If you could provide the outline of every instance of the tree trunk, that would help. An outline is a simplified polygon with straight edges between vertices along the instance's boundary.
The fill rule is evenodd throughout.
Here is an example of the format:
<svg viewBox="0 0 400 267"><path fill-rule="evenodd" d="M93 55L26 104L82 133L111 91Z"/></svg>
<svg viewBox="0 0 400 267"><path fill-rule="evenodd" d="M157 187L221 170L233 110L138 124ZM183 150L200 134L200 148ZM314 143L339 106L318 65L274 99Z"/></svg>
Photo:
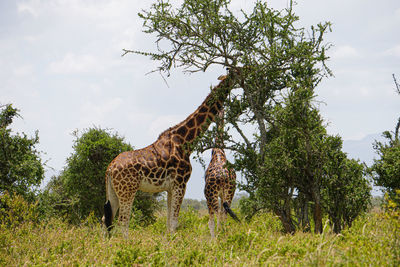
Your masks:
<svg viewBox="0 0 400 267"><path fill-rule="evenodd" d="M314 230L315 233L321 233L323 232L322 221L322 210L320 198L320 194L318 186L314 184L312 188L312 196L314 203L314 209L313 216L315 229Z"/></svg>
<svg viewBox="0 0 400 267"><path fill-rule="evenodd" d="M338 234L339 233L341 232L341 223L339 218L337 217L332 218L333 220L333 229L334 233Z"/></svg>
<svg viewBox="0 0 400 267"><path fill-rule="evenodd" d="M308 201L306 200L304 200L301 207L301 225L303 232L309 232L310 230L310 224L308 214Z"/></svg>
<svg viewBox="0 0 400 267"><path fill-rule="evenodd" d="M307 198L304 194L300 193L297 199L296 214L298 224L301 228L303 232L309 232L310 230L310 224L308 215L309 209L309 205L307 199Z"/></svg>
<svg viewBox="0 0 400 267"><path fill-rule="evenodd" d="M282 223L284 228L284 232L287 233L294 234L296 229L291 218L290 214L286 214L286 212L282 210L274 209L274 213L278 216Z"/></svg>
<svg viewBox="0 0 400 267"><path fill-rule="evenodd" d="M314 211L314 221L315 227L314 232L317 233L322 233L323 230L322 225L322 212L321 205L319 201L320 200L316 201L315 200Z"/></svg>

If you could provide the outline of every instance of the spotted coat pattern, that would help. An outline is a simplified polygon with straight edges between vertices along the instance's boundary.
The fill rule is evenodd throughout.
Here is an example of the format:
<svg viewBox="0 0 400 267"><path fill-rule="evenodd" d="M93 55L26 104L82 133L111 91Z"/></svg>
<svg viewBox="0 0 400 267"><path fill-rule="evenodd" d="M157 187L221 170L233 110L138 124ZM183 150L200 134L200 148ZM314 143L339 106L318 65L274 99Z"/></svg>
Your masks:
<svg viewBox="0 0 400 267"><path fill-rule="evenodd" d="M226 98L235 83L235 73L231 72L228 75L219 77L220 83L212 89L210 93L199 107L183 121L175 126L168 129L162 133L154 143L144 148L132 151L124 152L117 156L109 165L106 172L106 198L110 201L112 213L111 221L115 216L119 208L119 215L118 220L122 227L127 231L128 224L131 214L131 209L136 192L139 190L146 192L155 192L168 191L168 202L167 227L168 231L175 231L177 226L180 207L185 194L186 186L191 174L192 169L190 159L191 150L190 145L197 137L205 131L221 109Z"/></svg>
<svg viewBox="0 0 400 267"><path fill-rule="evenodd" d="M221 220L226 219L226 212L222 205L225 201L230 207L236 188L236 174L233 170L229 170L226 166L226 156L224 150L220 148L212 148L212 158L205 173L205 187L204 192L206 199L209 212L209 227L212 238L215 236L215 228L214 215L217 214L217 230Z"/></svg>

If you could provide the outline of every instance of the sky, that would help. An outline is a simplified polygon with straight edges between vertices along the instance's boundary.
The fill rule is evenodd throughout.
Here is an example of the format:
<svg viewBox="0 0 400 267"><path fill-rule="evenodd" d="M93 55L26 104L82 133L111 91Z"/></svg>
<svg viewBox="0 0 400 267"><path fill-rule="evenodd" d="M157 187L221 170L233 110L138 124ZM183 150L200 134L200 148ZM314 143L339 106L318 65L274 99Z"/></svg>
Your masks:
<svg viewBox="0 0 400 267"><path fill-rule="evenodd" d="M196 109L210 91L210 87L218 83L217 77L223 73L215 69L205 73L185 74L179 69L173 71L166 81L157 73L150 73L158 64L145 57L131 54L121 57L123 49L155 51L154 37L142 32L142 22L137 13L150 7L152 1L132 0L0 0L0 105L11 103L20 110L21 119L17 119L13 124L14 131L32 135L39 130L40 143L38 147L47 166L46 179L63 169L67 159L72 153L73 137L71 132L96 126L111 129L136 148L141 148L154 142L162 131L180 122ZM325 41L333 46L328 52L328 65L335 76L323 80L316 90L321 113L327 123L329 134L339 134L346 142L359 141L387 130L393 130L397 119L400 115L400 95L396 94L392 74L400 81L400 0L375 1L371 0L298 0L294 10L300 18L300 24L307 29L318 23L328 21L332 22L332 32L326 34ZM192 159L193 167L192 176L187 186L186 198L204 199L204 169ZM244 0L231 0L231 11L252 10L254 1ZM288 6L288 0L267 1L270 7L280 10ZM363 160L363 149L358 153L354 151L350 154ZM204 152L204 158L207 163L211 152Z"/></svg>

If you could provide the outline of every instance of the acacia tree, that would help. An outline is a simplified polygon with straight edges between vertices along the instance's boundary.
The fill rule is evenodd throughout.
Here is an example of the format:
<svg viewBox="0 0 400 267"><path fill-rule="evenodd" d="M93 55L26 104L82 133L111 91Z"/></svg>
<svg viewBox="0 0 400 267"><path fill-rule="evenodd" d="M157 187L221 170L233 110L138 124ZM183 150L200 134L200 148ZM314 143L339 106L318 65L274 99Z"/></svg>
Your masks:
<svg viewBox="0 0 400 267"><path fill-rule="evenodd" d="M4 191L14 192L22 195L32 200L35 190L35 188L39 186L44 177L44 170L39 151L35 148L39 142L38 131L31 139L25 134L12 134L10 126L15 118L19 116L19 110L10 105L1 106L0 117L0 194L4 194Z"/></svg>
<svg viewBox="0 0 400 267"><path fill-rule="evenodd" d="M329 23L319 24L308 31L295 26L298 18L293 12L291 3L287 9L280 11L270 9L264 1L256 1L253 9L249 14L243 11L236 18L229 8L230 0L185 0L177 10L167 1L159 1L152 5L150 9L139 14L142 19L145 33L156 34L157 52L125 50L125 54L131 52L147 56L160 62L158 71L169 74L171 68L180 67L189 72L205 71L212 65L233 69L240 74L237 87L242 89L233 91L225 107L225 119L227 130L223 136L227 143L226 148L235 152L235 168L243 173L248 182L241 186L252 195L255 192L251 185L251 181L257 181L264 172L263 166L266 160L267 146L272 137L270 132L274 123L271 116L271 111L275 105L281 101L280 91L303 88L313 91L323 77L329 75L331 71L324 65L327 58L325 51L330 46L323 44L323 36L330 27ZM212 127L196 144L197 151L201 152L214 146L214 138L218 127ZM247 125L253 125L255 138L245 134ZM238 138L234 138L228 133L236 132Z"/></svg>

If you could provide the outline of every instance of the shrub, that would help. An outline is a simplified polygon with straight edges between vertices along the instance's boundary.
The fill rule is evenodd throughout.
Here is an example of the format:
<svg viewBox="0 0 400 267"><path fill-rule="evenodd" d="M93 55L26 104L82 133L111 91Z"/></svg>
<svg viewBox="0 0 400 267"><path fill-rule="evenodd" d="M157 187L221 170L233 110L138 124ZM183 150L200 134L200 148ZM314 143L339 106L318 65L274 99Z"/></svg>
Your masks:
<svg viewBox="0 0 400 267"><path fill-rule="evenodd" d="M11 196L7 191L0 196L0 227L16 227L23 223L28 222L38 222L37 202L33 203L27 202L22 196L15 193Z"/></svg>

